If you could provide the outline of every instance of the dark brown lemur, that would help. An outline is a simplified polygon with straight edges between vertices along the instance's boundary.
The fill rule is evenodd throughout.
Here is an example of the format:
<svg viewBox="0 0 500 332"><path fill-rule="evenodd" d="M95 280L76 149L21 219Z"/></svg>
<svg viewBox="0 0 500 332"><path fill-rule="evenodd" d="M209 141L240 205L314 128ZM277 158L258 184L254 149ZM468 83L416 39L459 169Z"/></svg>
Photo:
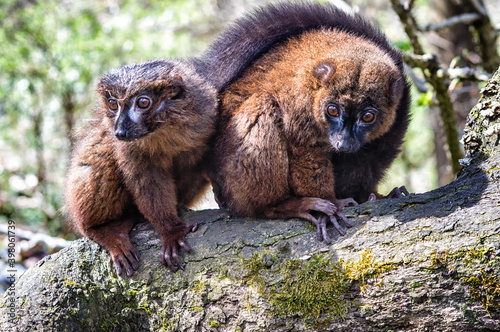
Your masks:
<svg viewBox="0 0 500 332"><path fill-rule="evenodd" d="M196 226L183 223L178 216L177 209L183 205L189 206L203 193L209 183L204 167L209 141L214 134L216 114L216 91L199 76L191 65L178 61L157 60L141 64L120 67L105 74L98 83L98 91L102 99L94 117L80 133L72 155L66 181L65 205L69 217L81 233L101 245L109 251L118 274L124 269L129 277L138 269L139 252L130 242L129 233L134 223L142 217L151 222L162 240L161 260L174 271L184 267L179 250L191 251L185 240L186 233L195 230Z"/></svg>
<svg viewBox="0 0 500 332"><path fill-rule="evenodd" d="M377 185L386 170L399 152L408 123L409 87L403 72L403 64L400 54L392 48L382 33L358 16L349 16L328 5L300 4L283 4L263 9L236 22L214 45L207 53L212 59L212 64L228 63L228 54L239 54L236 44L258 60L247 58L247 69L234 68L236 79L231 81L221 72L206 70L205 75L221 92L221 117L216 136L211 177L217 200L221 206L239 215L273 218L302 217L316 224L320 240L331 241L326 232L326 224L331 221L342 235L346 232L337 222L337 218L343 219L347 226L352 226L341 212L345 205L353 202L350 196L359 202L367 201L377 190ZM227 52L221 52L225 46L229 47Z"/></svg>

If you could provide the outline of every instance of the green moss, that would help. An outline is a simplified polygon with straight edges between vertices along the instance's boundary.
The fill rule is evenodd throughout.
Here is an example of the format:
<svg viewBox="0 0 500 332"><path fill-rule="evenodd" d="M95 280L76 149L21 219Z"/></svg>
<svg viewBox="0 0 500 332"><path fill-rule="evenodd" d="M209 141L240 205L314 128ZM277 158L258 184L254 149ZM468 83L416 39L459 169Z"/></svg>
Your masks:
<svg viewBox="0 0 500 332"><path fill-rule="evenodd" d="M475 301L481 302L487 313L491 308L500 309L500 279L499 275L500 259L494 252L492 248L484 247L475 247L466 252L463 261L467 266L476 266L481 265L480 269L471 275L467 275L461 278L470 288L471 298Z"/></svg>
<svg viewBox="0 0 500 332"><path fill-rule="evenodd" d="M306 325L312 325L316 327L324 326L336 318L342 318L354 303L345 296L349 291L351 282L356 281L364 288L368 279L375 278L381 274L396 267L396 264L375 262L370 251L363 251L359 260L346 262L341 260L337 263L332 262L332 257L321 254L312 255L308 260L300 260L296 259L280 261L278 257L268 251L252 255L250 259L242 261L247 273L246 281L253 286L257 286L257 290L267 299L274 309L274 313L278 316L284 316L293 315L302 317ZM270 254L273 258L275 263L271 267L264 262L269 261Z"/></svg>
<svg viewBox="0 0 500 332"><path fill-rule="evenodd" d="M64 281L63 282L67 285L65 286L68 286L68 288L77 288L78 284L75 282L66 278L62 280Z"/></svg>
<svg viewBox="0 0 500 332"><path fill-rule="evenodd" d="M495 254L493 248L476 246L478 247L468 248L452 253L448 251L444 252L431 253L429 269L442 269L447 271L460 268L460 280L469 286L471 296L471 300L476 301L481 303L488 313L491 308L500 309L500 280L499 276L500 258ZM472 267L481 267L475 271L471 270Z"/></svg>
<svg viewBox="0 0 500 332"><path fill-rule="evenodd" d="M492 250L491 248L485 247L474 247L465 252L463 261L467 266L471 266L471 265L474 261L478 261L482 264L487 264L490 260L490 254Z"/></svg>
<svg viewBox="0 0 500 332"><path fill-rule="evenodd" d="M420 281L414 280L410 283L410 288L414 288L412 289L418 288L422 286L422 283Z"/></svg>
<svg viewBox="0 0 500 332"><path fill-rule="evenodd" d="M357 261L353 261L353 260L346 262L342 260L339 261L342 265L348 276L351 281L357 281L360 285L360 289L362 293L365 291L366 285L366 281L369 279L376 279L382 274L398 267L398 263L390 262L379 262L375 261L372 254L370 250L363 250L361 253L361 258Z"/></svg>
<svg viewBox="0 0 500 332"><path fill-rule="evenodd" d="M125 288L124 291L123 295L128 298L133 297L135 297L139 292L133 289L127 288Z"/></svg>
<svg viewBox="0 0 500 332"><path fill-rule="evenodd" d="M347 275L340 264L331 262L331 257L327 258L322 255L314 255L308 261L290 260L284 263L281 269L282 280L271 287L270 292L268 297L270 302L277 310L280 317L289 314L303 316L306 322L311 321L321 323L319 318L323 318L323 323L327 323L334 318L343 317L347 311L350 303L344 299L344 295L348 292L349 286L347 279Z"/></svg>
<svg viewBox="0 0 500 332"><path fill-rule="evenodd" d="M486 172L487 175L490 175L490 173L494 173L500 170L500 167L492 167L494 168L487 169Z"/></svg>
<svg viewBox="0 0 500 332"><path fill-rule="evenodd" d="M204 312L204 307L200 306L194 306L190 307L187 307L188 310L191 310L199 312Z"/></svg>
<svg viewBox="0 0 500 332"><path fill-rule="evenodd" d="M266 266L266 262L269 260L269 256L271 256L273 261L279 260L278 259L277 255L273 253L266 247L262 252L256 253L249 259L241 258L242 262L244 273L241 279L251 285L258 285L265 289L265 279L264 274L270 270L274 271L275 269L270 269Z"/></svg>
<svg viewBox="0 0 500 332"><path fill-rule="evenodd" d="M500 279L497 275L493 274L487 274L482 270L476 275L462 278L470 287L471 296L473 300L481 302L483 306L488 313L491 308L500 309Z"/></svg>
<svg viewBox="0 0 500 332"><path fill-rule="evenodd" d="M149 315L153 314L152 313L149 305L147 304L141 306L137 306L137 310L142 310L148 314Z"/></svg>
<svg viewBox="0 0 500 332"><path fill-rule="evenodd" d="M212 321L209 323L209 327L212 328L218 328L220 325L221 324L217 321Z"/></svg>
<svg viewBox="0 0 500 332"><path fill-rule="evenodd" d="M445 252L433 252L430 256L428 261L430 262L428 268L428 269L433 270L437 270L446 267L448 260L449 256L449 252L447 251Z"/></svg>
<svg viewBox="0 0 500 332"><path fill-rule="evenodd" d="M279 262L277 256L266 250L264 252L255 254L249 259L243 259L243 265L246 272L245 281L256 288L261 295L265 296L274 309L274 313L278 316L296 315L303 317L306 324L321 325L326 323L337 317L341 317L346 313L349 303L343 299L343 295L347 293L348 287L347 277L340 264L331 262L331 258L327 258L323 255L314 255L307 261L293 259ZM271 260L277 263L271 266L265 263ZM278 275L278 279L272 280L274 274Z"/></svg>
<svg viewBox="0 0 500 332"><path fill-rule="evenodd" d="M175 316L172 316L171 312L167 309L160 309L157 313L156 318L157 316L158 320L154 322L154 327L156 331L164 332L167 331L174 331L178 330L179 321L179 317Z"/></svg>
<svg viewBox="0 0 500 332"><path fill-rule="evenodd" d="M168 318L170 319L162 319L164 320L160 322L160 324L156 326L157 330L161 332L174 331L175 331L178 324L178 322L177 320L173 318Z"/></svg>
<svg viewBox="0 0 500 332"><path fill-rule="evenodd" d="M206 283L207 285L208 280L200 281L201 280L196 280L193 285L189 288L192 290L196 293L198 294L206 291L207 287Z"/></svg>
<svg viewBox="0 0 500 332"><path fill-rule="evenodd" d="M316 232L317 230L317 229L316 225L313 224L309 222L304 223L305 229L307 229L313 232Z"/></svg>
<svg viewBox="0 0 500 332"><path fill-rule="evenodd" d="M224 268L221 268L218 273L218 274L217 278L220 279L228 278L229 274L228 270Z"/></svg>

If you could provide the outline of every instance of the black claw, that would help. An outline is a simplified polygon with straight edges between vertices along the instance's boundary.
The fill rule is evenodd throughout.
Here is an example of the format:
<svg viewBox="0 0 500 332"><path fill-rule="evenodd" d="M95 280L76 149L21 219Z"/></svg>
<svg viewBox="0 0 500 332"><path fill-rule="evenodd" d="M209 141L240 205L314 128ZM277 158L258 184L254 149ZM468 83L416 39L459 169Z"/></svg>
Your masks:
<svg viewBox="0 0 500 332"><path fill-rule="evenodd" d="M326 220L325 222L326 217L322 216L319 218L318 219L318 227L317 227L319 234L320 241L323 241L325 237L326 231Z"/></svg>
<svg viewBox="0 0 500 332"><path fill-rule="evenodd" d="M400 187L396 187L385 197L390 198L399 198L407 196L411 195L410 194L404 185Z"/></svg>
<svg viewBox="0 0 500 332"><path fill-rule="evenodd" d="M138 270L139 266L137 261L132 261L131 264L134 271Z"/></svg>
<svg viewBox="0 0 500 332"><path fill-rule="evenodd" d="M179 241L178 243L180 247L184 249L185 251L189 253L191 250L191 248L183 241Z"/></svg>
<svg viewBox="0 0 500 332"><path fill-rule="evenodd" d="M179 239L176 241L165 241L161 251L161 258L162 264L169 267L172 272L175 272L179 269L184 270L186 265L183 261L181 255L181 250L185 250L185 251L190 253L191 249L183 239ZM198 224L191 224L187 229L196 230Z"/></svg>
<svg viewBox="0 0 500 332"><path fill-rule="evenodd" d="M324 228L322 228L322 235L323 239L326 244L330 244L332 242L331 238L327 235L326 223L324 226Z"/></svg>
<svg viewBox="0 0 500 332"><path fill-rule="evenodd" d="M337 215L344 223L347 227L352 227L354 226L345 215L343 212L339 212L338 214L337 212Z"/></svg>
<svg viewBox="0 0 500 332"><path fill-rule="evenodd" d="M318 225L317 228L317 232L316 230L318 242L319 240L320 242L323 241L323 237L321 228Z"/></svg>
<svg viewBox="0 0 500 332"><path fill-rule="evenodd" d="M163 265L167 265L169 268L173 270L173 265L171 259L171 248L167 246L164 246L161 252L161 257L162 263Z"/></svg>
<svg viewBox="0 0 500 332"><path fill-rule="evenodd" d="M409 196L410 194L405 186L402 186L399 188L402 193L406 196Z"/></svg>
<svg viewBox="0 0 500 332"><path fill-rule="evenodd" d="M176 255L172 255L172 261L174 265L181 265L182 263L182 262L179 257L175 254Z"/></svg>
<svg viewBox="0 0 500 332"><path fill-rule="evenodd" d="M334 216L330 218L330 220L334 226L337 230L342 236L346 234L346 231L341 227L337 221L336 217Z"/></svg>

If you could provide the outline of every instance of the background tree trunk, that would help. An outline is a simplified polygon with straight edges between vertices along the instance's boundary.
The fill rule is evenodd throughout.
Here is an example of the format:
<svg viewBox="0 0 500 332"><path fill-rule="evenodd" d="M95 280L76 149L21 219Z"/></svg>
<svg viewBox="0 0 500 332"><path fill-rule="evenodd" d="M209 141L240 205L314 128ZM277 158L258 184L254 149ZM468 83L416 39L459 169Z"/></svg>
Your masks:
<svg viewBox="0 0 500 332"><path fill-rule="evenodd" d="M455 67L466 68L478 68L479 55L475 53L476 47L473 31L471 24L460 23L451 27L431 32L426 36L430 44L432 52L438 56L442 63L447 69L452 63ZM460 82L453 83L455 89L450 89L450 95L458 126L460 135L462 135L466 120L471 109L477 102L479 98L479 91L478 82L472 81L466 81ZM431 109L431 123L434 134L434 146L437 164L438 178L438 185L442 186L451 182L454 178L446 148L446 139L439 115L439 108L434 105ZM431 6L435 10L431 13L435 17L434 21L441 22L452 17L475 12L468 5L468 0L451 1L431 0ZM491 69L490 65L490 72L494 72L497 68ZM479 0L479 5L484 6L483 2ZM470 59L475 59L476 63Z"/></svg>
<svg viewBox="0 0 500 332"><path fill-rule="evenodd" d="M329 229L334 240L330 246L317 241L315 232L307 222L299 220L278 221L230 218L223 210L187 211L183 216L184 221L201 223L198 231L187 238L194 251L186 256L186 270L173 273L159 263L160 241L149 224L139 224L132 232L133 241L142 253L140 269L130 278L116 276L109 254L87 239L76 240L70 247L44 259L23 274L0 300L0 329L59 331L203 331L246 331L257 330L280 331L315 330L356 331L418 330L447 331L500 331L500 158L499 149L500 117L500 76L498 72L483 91L483 97L470 115L464 141L469 155L463 162L465 166L456 181L434 191L405 198L366 203L349 209L347 213L355 225L342 238Z"/></svg>

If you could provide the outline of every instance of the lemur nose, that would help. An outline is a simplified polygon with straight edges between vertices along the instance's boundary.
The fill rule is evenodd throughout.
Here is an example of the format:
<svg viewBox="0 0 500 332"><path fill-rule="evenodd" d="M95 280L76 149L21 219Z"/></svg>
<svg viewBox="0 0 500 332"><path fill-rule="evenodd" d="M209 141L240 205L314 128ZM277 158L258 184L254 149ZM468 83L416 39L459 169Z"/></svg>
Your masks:
<svg viewBox="0 0 500 332"><path fill-rule="evenodd" d="M128 134L128 131L126 129L120 128L115 130L115 135L118 139L122 140L127 138Z"/></svg>

